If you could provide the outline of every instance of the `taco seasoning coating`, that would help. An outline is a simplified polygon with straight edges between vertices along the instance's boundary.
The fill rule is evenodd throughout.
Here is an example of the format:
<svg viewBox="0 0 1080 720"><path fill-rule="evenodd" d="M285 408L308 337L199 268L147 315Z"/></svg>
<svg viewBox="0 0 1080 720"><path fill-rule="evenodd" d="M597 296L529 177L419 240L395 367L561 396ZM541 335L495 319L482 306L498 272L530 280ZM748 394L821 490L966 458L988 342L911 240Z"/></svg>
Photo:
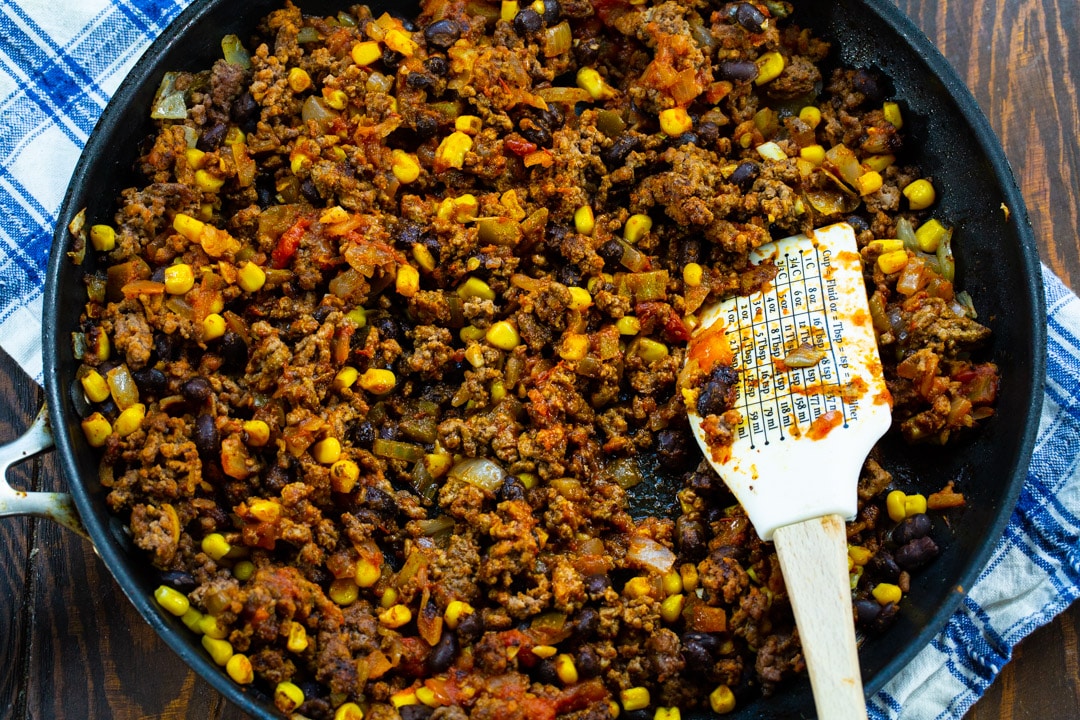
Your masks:
<svg viewBox="0 0 1080 720"><path fill-rule="evenodd" d="M531 4L430 0L413 21L354 7L331 17L306 17L290 4L266 17L252 38L226 38L227 57L201 73L171 73L155 106L158 128L137 159L143 185L122 191L107 243L87 260L88 303L75 342L87 404L87 438L102 449L101 478L111 507L163 577L162 605L181 615L233 680L262 687L282 711L309 717L448 718L651 717L655 707L723 711L777 689L804 665L777 561L695 447L676 386L700 307L771 280L773 268L748 266L747 252L765 242L846 218L857 232L898 430L908 441L942 443L993 413L997 368L970 355L988 337L967 295L954 290L949 219L934 217L933 183L905 162L901 107L871 70L834 67L827 44L787 21L788 3L689 4L546 0ZM860 513L849 526L853 600L862 633L885 627L938 549L927 512L964 503L951 485L929 509L921 488L900 488L873 457L860 482ZM715 432L732 432L726 401L736 376L721 364L701 379ZM656 481L673 487L662 508L643 509L633 497Z"/></svg>

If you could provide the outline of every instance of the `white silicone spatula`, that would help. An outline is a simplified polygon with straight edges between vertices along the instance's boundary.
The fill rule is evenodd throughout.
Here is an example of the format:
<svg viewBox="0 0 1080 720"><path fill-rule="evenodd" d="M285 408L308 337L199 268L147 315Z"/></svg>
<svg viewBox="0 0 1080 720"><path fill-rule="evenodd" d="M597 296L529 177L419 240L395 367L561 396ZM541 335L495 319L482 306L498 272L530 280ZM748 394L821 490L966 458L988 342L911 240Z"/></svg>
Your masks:
<svg viewBox="0 0 1080 720"><path fill-rule="evenodd" d="M707 375L719 364L730 364L737 372L735 401L723 416L734 442L724 445L714 415L702 419L696 406L701 386L684 388L690 423L707 458L740 502L761 538L774 541L799 632L820 719L867 718L853 627L844 520L856 516L858 475L868 453L891 423L891 398L884 384L854 232L847 224L838 224L814 232L812 237L799 235L762 246L750 258L755 264L772 258L779 274L763 291L708 307L690 343L686 369Z"/></svg>

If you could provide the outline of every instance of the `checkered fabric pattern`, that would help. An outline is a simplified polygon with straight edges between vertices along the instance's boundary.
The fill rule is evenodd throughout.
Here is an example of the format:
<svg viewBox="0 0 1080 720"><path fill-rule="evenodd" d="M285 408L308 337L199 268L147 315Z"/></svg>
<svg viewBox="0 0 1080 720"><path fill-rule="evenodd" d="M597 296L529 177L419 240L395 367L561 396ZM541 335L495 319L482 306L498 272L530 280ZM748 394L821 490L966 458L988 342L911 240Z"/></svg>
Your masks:
<svg viewBox="0 0 1080 720"><path fill-rule="evenodd" d="M80 151L112 93L146 47L187 4L190 0L0 0L0 214L0 345L39 383L42 375L40 329L43 286L52 231L65 188ZM1080 301L1044 267L1048 318L1048 379L1039 435L1024 491L1005 534L986 569L945 628L921 654L870 701L870 716L876 720L887 718L960 718L986 689L1011 655L1011 648L1030 631L1047 622L1077 597L1080 580L1080 474L1077 467L1080 432Z"/></svg>

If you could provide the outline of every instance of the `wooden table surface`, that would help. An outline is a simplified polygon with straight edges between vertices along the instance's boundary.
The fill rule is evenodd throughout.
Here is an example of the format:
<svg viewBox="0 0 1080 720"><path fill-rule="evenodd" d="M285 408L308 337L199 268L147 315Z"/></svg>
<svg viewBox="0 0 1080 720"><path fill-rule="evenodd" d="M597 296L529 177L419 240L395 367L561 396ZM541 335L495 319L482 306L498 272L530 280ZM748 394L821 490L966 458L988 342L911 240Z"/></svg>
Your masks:
<svg viewBox="0 0 1080 720"><path fill-rule="evenodd" d="M0 520L0 718L155 718L220 719L245 717L181 662L135 612L87 542L49 522L24 518ZM1043 258L1073 289L1080 289L1080 85L1080 5L1074 0L900 0L899 4L932 39L967 82L1001 140L1024 193ZM1080 679L1077 636L1080 629L1080 602L1022 642L1009 663L982 700L965 716L971 720L1011 719L1072 720L1080 717ZM43 400L43 392L0 350L0 442L14 438L26 428ZM20 465L9 476L14 485L25 489L54 490L65 487L54 456L49 455Z"/></svg>

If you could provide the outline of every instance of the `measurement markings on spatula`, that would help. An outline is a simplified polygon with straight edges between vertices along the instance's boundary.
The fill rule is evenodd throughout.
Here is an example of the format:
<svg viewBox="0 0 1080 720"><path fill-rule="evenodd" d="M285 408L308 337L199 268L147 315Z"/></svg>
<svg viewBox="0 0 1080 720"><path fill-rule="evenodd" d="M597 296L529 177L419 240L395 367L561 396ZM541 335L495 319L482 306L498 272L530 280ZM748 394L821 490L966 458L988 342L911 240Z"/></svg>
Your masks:
<svg viewBox="0 0 1080 720"><path fill-rule="evenodd" d="M741 402L738 408L744 419L737 429L738 439L749 440L751 446L800 437L815 430L815 422L826 432L833 427L844 426L858 414L858 393L847 392L852 379L844 346L842 325L835 317L838 299L832 254L828 247L803 251L782 249L776 260L778 272L770 290L739 298L727 310L725 320L736 369L741 371ZM823 354L822 360L809 367L785 367L782 359L805 342Z"/></svg>

